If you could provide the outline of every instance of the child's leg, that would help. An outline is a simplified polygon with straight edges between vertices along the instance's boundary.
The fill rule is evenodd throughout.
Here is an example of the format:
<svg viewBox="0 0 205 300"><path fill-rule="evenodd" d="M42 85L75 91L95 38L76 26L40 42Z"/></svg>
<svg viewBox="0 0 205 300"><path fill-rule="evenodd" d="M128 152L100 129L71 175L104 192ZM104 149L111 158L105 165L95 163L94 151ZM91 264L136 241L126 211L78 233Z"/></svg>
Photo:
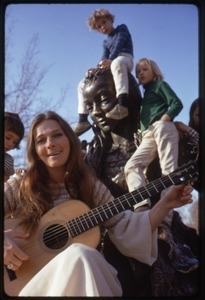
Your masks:
<svg viewBox="0 0 205 300"><path fill-rule="evenodd" d="M162 175L167 175L172 172L176 170L178 167L178 151L179 135L177 130L173 122L162 121L158 121L153 124L154 128L155 126L154 132L155 140L156 140L159 157L161 169L162 171ZM171 225L172 220L173 216L173 210L170 210L166 217L165 217L164 221ZM161 196L165 193L166 190L162 191Z"/></svg>
<svg viewBox="0 0 205 300"><path fill-rule="evenodd" d="M122 55L119 56L111 62L111 71L112 73L116 91L116 96L118 100L118 105L115 106L113 110L112 110L106 114L106 117L114 119L120 119L124 118L128 116L128 99L129 89L128 72L131 72L133 68L133 59L131 55L127 54L126 56Z"/></svg>
<svg viewBox="0 0 205 300"><path fill-rule="evenodd" d="M160 163L161 168L162 172L162 175L167 175L172 172L176 170L178 167L178 151L179 135L175 125L173 122L161 121L159 120L153 124L154 128L154 131L153 131L157 146Z"/></svg>
<svg viewBox="0 0 205 300"><path fill-rule="evenodd" d="M111 62L111 71L113 76L114 84L115 82L116 95L117 99L121 94L128 94L129 92L128 72L131 72L133 68L133 59L131 55L126 56L122 55L124 56L119 56Z"/></svg>
<svg viewBox="0 0 205 300"><path fill-rule="evenodd" d="M87 108L83 94L84 86L84 79L79 82L77 90L78 98L78 109L79 119L77 124L74 130L77 135L81 135L82 134L91 128L91 125L87 119L88 115L88 111Z"/></svg>
<svg viewBox="0 0 205 300"><path fill-rule="evenodd" d="M78 115L83 114L88 116L88 112L87 107L85 101L85 99L83 95L84 88L85 82L84 84L84 79L82 79L79 83L77 88L78 102Z"/></svg>
<svg viewBox="0 0 205 300"><path fill-rule="evenodd" d="M127 162L124 169L126 181L127 183L128 189L130 192L134 190L136 190L140 187L145 185L146 183L144 172L144 171L150 163L154 160L157 155L157 151L156 144L152 136L152 132L147 130L144 134L141 143L130 159Z"/></svg>

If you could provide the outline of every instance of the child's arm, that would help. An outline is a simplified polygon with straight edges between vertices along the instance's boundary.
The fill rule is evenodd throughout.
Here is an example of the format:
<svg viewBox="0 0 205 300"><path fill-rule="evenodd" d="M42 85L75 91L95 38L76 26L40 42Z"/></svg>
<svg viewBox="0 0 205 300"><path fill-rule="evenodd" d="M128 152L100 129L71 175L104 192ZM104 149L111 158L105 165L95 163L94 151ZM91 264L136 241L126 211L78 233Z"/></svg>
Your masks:
<svg viewBox="0 0 205 300"><path fill-rule="evenodd" d="M159 93L166 103L168 107L167 112L162 116L161 120L165 120L168 121L172 120L180 113L183 108L183 106L182 102L176 94L168 84L164 81L162 81L159 89Z"/></svg>

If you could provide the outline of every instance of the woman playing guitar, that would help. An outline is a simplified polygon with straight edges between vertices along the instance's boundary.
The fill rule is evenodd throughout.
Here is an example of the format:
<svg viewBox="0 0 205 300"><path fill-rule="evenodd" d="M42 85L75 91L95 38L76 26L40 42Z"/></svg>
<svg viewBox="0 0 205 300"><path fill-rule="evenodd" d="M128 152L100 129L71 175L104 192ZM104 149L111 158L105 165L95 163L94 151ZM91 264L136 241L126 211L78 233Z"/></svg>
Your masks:
<svg viewBox="0 0 205 300"><path fill-rule="evenodd" d="M12 296L122 296L122 289L115 269L107 262L98 249L94 249L99 245L100 235L99 225L105 226L112 241L119 251L125 255L136 259L148 265L152 265L157 257L157 228L167 214L169 210L192 202L192 187L182 183L192 175L193 166L189 166L183 171L160 180L134 193L129 193L120 199L114 199L110 192L101 181L97 179L84 160L80 141L67 122L54 112L49 111L36 116L30 127L27 142L27 152L28 164L27 171L21 176L14 176L5 183L5 203L4 266L4 289L5 293ZM147 193L158 192L167 187L167 193L149 210L135 213L131 209L135 203L147 198Z"/></svg>

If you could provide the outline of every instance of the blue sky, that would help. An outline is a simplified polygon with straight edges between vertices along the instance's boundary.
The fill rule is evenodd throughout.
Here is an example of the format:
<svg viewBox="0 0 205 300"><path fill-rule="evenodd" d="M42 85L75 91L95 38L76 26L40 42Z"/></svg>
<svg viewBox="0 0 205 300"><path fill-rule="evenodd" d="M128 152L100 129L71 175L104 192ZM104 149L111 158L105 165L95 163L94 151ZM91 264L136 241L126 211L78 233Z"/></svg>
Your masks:
<svg viewBox="0 0 205 300"><path fill-rule="evenodd" d="M136 63L139 58L148 57L156 61L164 75L165 81L167 81L182 101L185 106L176 119L187 123L189 119L188 113L191 103L199 95L199 65L198 48L199 44L198 35L198 14L197 7L192 4L90 4L12 4L6 7L10 18L16 21L12 36L13 50L12 56L16 59L10 65L9 73L17 75L17 69L26 47L34 32L39 34L39 48L40 52L38 57L42 67L52 65L44 80L41 88L43 97L58 99L62 88L67 87L67 99L58 112L74 126L78 119L77 110L77 86L79 82L85 75L86 70L91 67L95 67L101 58L103 40L107 37L94 31L90 31L86 24L86 20L96 8L108 8L115 16L114 26L125 23L128 27L132 36L134 47L134 59ZM91 130L80 137L90 141L93 135Z"/></svg>

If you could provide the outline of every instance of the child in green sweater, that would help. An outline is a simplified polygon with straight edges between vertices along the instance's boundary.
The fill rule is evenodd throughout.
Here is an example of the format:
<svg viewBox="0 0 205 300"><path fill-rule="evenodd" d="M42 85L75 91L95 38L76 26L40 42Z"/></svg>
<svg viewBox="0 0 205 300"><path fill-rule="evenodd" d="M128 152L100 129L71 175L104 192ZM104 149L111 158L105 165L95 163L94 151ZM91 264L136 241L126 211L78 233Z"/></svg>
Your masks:
<svg viewBox="0 0 205 300"><path fill-rule="evenodd" d="M144 96L141 103L140 120L140 127L142 134L142 141L132 156L127 162L125 166L125 175L129 191L133 191L146 184L146 179L144 173L145 170L158 154L162 175L167 175L178 168L178 149L179 135L173 120L179 114L183 107L183 105L181 101L169 85L163 80L163 76L158 66L153 60L146 58L141 58L136 65L136 75L144 89Z"/></svg>

